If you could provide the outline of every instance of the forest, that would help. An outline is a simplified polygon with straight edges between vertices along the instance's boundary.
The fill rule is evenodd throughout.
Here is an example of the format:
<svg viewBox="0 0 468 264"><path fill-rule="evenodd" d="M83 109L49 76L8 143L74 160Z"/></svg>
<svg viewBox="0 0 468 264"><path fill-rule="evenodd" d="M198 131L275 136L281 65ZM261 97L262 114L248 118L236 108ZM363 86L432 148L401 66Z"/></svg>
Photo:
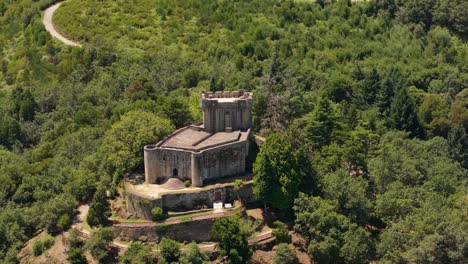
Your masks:
<svg viewBox="0 0 468 264"><path fill-rule="evenodd" d="M58 1L52 0L1 0L0 9L0 263L18 263L17 254L25 242L43 229L54 235L61 232L63 219L70 218L78 204L90 201L104 189L114 193L126 174L142 170L143 146L158 141L176 129L201 120L200 92L243 89L254 93L253 130L266 139L253 166L254 192L260 202L273 209L291 213L294 231L307 241L309 258L316 263L468 263L468 210L467 187L468 165L468 2L463 0L373 0L356 3L348 0L211 0L92 0L64 2L55 15L54 22L61 33L83 44L83 48L66 46L48 34L41 22L41 10Z"/></svg>

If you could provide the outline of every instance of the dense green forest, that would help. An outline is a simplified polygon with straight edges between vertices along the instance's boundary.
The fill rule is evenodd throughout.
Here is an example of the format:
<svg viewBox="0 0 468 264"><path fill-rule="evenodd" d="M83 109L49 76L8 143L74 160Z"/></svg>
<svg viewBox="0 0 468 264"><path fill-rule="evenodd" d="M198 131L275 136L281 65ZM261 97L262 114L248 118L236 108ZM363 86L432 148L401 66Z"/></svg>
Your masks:
<svg viewBox="0 0 468 264"><path fill-rule="evenodd" d="M13 263L22 244L43 228L54 234L61 232L60 218L71 215L78 203L90 201L97 189L115 190L125 173L141 170L144 145L157 141L177 128L200 120L199 95L201 91L245 89L254 93L254 131L267 138L254 165L255 195L269 207L294 211L294 229L308 241L310 258L319 263L367 263L371 260L387 263L468 263L467 179L468 159L468 2L463 0L376 0L359 3L347 1L212 0L130 0L69 0L55 13L54 22L63 34L84 44L83 48L69 47L50 37L41 23L41 11L56 0L1 0L0 6L0 262Z"/></svg>

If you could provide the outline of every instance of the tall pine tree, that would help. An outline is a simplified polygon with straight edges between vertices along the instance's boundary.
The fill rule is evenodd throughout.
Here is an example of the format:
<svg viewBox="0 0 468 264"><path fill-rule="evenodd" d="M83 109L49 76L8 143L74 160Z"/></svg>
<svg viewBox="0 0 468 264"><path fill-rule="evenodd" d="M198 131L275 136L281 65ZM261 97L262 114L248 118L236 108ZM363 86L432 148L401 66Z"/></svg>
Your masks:
<svg viewBox="0 0 468 264"><path fill-rule="evenodd" d="M381 82L381 87L380 91L377 96L377 105L379 109L381 114L386 117L389 115L392 101L393 98L398 91L405 87L406 82L400 70L396 67L392 67L387 73Z"/></svg>
<svg viewBox="0 0 468 264"><path fill-rule="evenodd" d="M334 108L330 100L323 95L319 100L313 112L305 117L307 125L306 126L306 130L308 135L312 141L315 148L319 148L330 143L332 138L332 134L334 129L336 125L337 119Z"/></svg>
<svg viewBox="0 0 468 264"><path fill-rule="evenodd" d="M111 215L110 205L107 199L106 190L101 185L97 190L90 205L88 214L87 219L88 224L92 227L100 226L104 226L108 223L108 219Z"/></svg>
<svg viewBox="0 0 468 264"><path fill-rule="evenodd" d="M449 154L452 159L459 162L464 168L468 168L468 138L465 131L463 125L459 124L455 127L451 128L448 134L448 138L447 138L449 149Z"/></svg>
<svg viewBox="0 0 468 264"><path fill-rule="evenodd" d="M404 88L399 90L392 101L390 109L389 120L392 127L399 130L410 132L411 137L423 137L423 130L418 117L416 104L413 99L408 93L407 89Z"/></svg>
<svg viewBox="0 0 468 264"><path fill-rule="evenodd" d="M261 147L260 152L253 166L254 178L254 185L253 190L255 197L259 200L270 204L274 207L282 209L291 208L293 200L299 192L300 178L297 171L298 171L297 161L290 143L280 133L274 133L267 137L266 141Z"/></svg>
<svg viewBox="0 0 468 264"><path fill-rule="evenodd" d="M353 100L355 105L360 109L365 109L372 105L376 102L377 98L377 94L379 93L381 86L381 78L377 70L374 67L369 74L365 75L364 80L360 81L354 94L353 95Z"/></svg>

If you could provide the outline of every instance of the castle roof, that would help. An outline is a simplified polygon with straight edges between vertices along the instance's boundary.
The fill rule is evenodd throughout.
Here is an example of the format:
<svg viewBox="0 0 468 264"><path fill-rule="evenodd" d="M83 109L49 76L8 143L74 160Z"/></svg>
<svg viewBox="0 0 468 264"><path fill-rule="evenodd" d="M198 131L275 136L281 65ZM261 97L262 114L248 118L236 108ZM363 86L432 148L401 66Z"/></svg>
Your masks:
<svg viewBox="0 0 468 264"><path fill-rule="evenodd" d="M198 126L192 125L180 129L176 131L170 135L165 139L158 144L158 147L162 148L171 149L179 149L192 151L197 152L207 149L220 146L225 145L236 142L243 141L247 140L249 131L240 131L240 130L229 132L223 132L211 133L204 131L202 126Z"/></svg>

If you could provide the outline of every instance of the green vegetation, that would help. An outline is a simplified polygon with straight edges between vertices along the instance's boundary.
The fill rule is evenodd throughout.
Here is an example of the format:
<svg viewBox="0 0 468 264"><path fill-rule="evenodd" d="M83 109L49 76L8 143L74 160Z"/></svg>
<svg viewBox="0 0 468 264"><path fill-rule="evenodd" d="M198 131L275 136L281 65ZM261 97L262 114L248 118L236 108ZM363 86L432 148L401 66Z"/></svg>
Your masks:
<svg viewBox="0 0 468 264"><path fill-rule="evenodd" d="M85 247L90 252L94 259L100 263L111 256L109 248L109 245L113 238L113 233L112 228L108 227L109 228L103 228L95 230L92 234L92 237L86 242Z"/></svg>
<svg viewBox="0 0 468 264"><path fill-rule="evenodd" d="M253 130L268 138L255 165L256 193L268 206L294 209L295 230L305 237L309 245L309 254L314 262L367 262L371 260L384 263L466 263L466 204L468 104L467 2L462 0L373 0L362 4L343 0L331 1L252 0L248 1L153 0L133 1L68 0L58 11L54 19L61 31L72 38L82 40L84 48L67 47L49 36L40 22L40 11L55 0L7 0L0 3L0 263L15 263L18 250L39 230L46 229L53 234L67 227L66 215L71 216L78 202L96 200L95 209L105 205L106 197L98 186L105 186L112 198L124 174L142 171L142 145L153 144L178 127L201 120L199 94L201 90L245 89L254 93ZM235 247L225 241L226 255L234 261L248 258L243 236L232 235ZM107 219L106 211L93 210L95 219ZM82 257L79 247L72 256ZM103 247L94 254L102 258ZM272 172L272 180L264 176Z"/></svg>
<svg viewBox="0 0 468 264"><path fill-rule="evenodd" d="M79 233L80 231L76 229L71 229L73 230L70 230L68 239L67 243L69 247L68 256L68 261L72 264L86 264L87 262L86 258L84 254L83 244L81 240L79 238Z"/></svg>
<svg viewBox="0 0 468 264"><path fill-rule="evenodd" d="M276 248L276 254L273 260L273 264L298 264L300 263L296 255L295 251L288 248L288 244L286 243L280 243Z"/></svg>
<svg viewBox="0 0 468 264"><path fill-rule="evenodd" d="M185 180L184 182L184 186L187 188L191 186L191 181L189 180Z"/></svg>
<svg viewBox="0 0 468 264"><path fill-rule="evenodd" d="M276 241L279 245L281 243L285 243L287 244L291 243L291 237L289 234L287 225L279 221L275 221L273 224L274 228L272 232L273 236L275 236L276 240Z"/></svg>
<svg viewBox="0 0 468 264"><path fill-rule="evenodd" d="M100 227L105 226L109 222L108 218L111 216L111 212L110 203L108 202L105 188L99 187L94 195L92 202L91 202L86 221L92 227Z"/></svg>
<svg viewBox="0 0 468 264"><path fill-rule="evenodd" d="M124 264L134 264L132 263L141 264L151 264L156 263L155 261L155 257L151 255L151 250L149 246L146 246L139 242L133 242L127 250L124 255L119 258L120 262Z"/></svg>
<svg viewBox="0 0 468 264"><path fill-rule="evenodd" d="M178 262L181 255L181 244L176 241L167 238L163 238L159 244L160 255L166 262L167 263L176 263Z"/></svg>
<svg viewBox="0 0 468 264"><path fill-rule="evenodd" d="M159 221L164 220L165 216L163 210L159 207L155 207L151 209L152 219L155 221Z"/></svg>
<svg viewBox="0 0 468 264"><path fill-rule="evenodd" d="M242 219L240 215L235 215L233 216L225 217L216 219L213 225L212 230L213 237L219 242L220 256L227 258L228 262L234 264L241 263L245 263L246 261L252 253L248 246L248 240L249 235L246 231L245 224L242 223Z"/></svg>
<svg viewBox="0 0 468 264"><path fill-rule="evenodd" d="M32 247L33 254L36 256L39 256L53 245L55 238L49 235L46 235L35 241Z"/></svg>
<svg viewBox="0 0 468 264"><path fill-rule="evenodd" d="M209 263L207 255L199 249L198 245L194 242L191 242L188 246L184 248L183 254L179 262L179 263L184 264L207 264Z"/></svg>

